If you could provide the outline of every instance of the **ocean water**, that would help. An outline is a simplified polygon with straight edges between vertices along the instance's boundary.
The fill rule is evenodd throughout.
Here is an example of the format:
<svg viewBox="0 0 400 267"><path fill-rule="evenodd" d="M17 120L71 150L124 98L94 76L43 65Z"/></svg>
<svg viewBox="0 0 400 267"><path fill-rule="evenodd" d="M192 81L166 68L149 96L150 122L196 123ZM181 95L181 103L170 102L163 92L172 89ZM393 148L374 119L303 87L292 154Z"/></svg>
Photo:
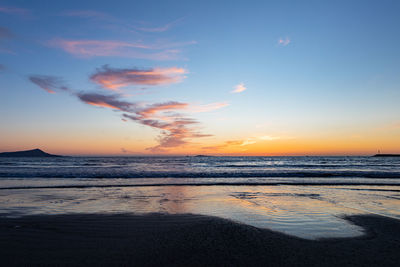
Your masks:
<svg viewBox="0 0 400 267"><path fill-rule="evenodd" d="M400 219L400 158L348 157L64 157L60 158L0 158L0 216L19 216L36 214L89 213L131 213L140 214L152 212L202 214L222 217L258 227L271 229L304 238L315 239L327 237L349 237L363 234L363 229L344 220L343 216L357 214L375 214Z"/></svg>

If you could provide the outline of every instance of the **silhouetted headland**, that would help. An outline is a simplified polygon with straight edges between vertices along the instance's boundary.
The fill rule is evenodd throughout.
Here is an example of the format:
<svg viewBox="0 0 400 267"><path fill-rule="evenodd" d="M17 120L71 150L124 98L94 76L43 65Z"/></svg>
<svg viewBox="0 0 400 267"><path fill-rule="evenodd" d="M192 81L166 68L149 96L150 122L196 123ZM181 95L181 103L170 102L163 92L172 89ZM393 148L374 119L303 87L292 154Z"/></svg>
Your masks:
<svg viewBox="0 0 400 267"><path fill-rule="evenodd" d="M20 151L12 152L6 152L0 153L0 157L63 157L59 155L55 155L47 153L39 149L33 149L31 150Z"/></svg>
<svg viewBox="0 0 400 267"><path fill-rule="evenodd" d="M372 157L400 157L400 154L377 154Z"/></svg>

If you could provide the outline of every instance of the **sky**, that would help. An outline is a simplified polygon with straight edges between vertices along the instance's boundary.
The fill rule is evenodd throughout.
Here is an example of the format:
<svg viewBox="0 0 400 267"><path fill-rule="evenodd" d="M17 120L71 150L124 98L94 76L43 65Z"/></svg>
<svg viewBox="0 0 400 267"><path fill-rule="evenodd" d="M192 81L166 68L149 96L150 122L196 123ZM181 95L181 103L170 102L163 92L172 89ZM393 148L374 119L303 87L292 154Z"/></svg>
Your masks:
<svg viewBox="0 0 400 267"><path fill-rule="evenodd" d="M0 1L0 152L39 148L50 153L68 155L364 155L400 152L400 1L140 1Z"/></svg>

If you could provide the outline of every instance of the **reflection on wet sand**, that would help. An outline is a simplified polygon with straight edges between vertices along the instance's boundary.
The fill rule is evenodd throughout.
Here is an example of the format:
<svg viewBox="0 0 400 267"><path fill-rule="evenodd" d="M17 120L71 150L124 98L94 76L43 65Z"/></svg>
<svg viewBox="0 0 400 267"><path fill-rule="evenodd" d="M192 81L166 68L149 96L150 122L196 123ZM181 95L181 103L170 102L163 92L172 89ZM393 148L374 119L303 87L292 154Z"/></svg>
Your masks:
<svg viewBox="0 0 400 267"><path fill-rule="evenodd" d="M190 213L216 216L262 228L266 228L309 239L315 239L323 237L342 237L357 236L363 234L363 229L342 219L344 215L361 214L377 214L394 218L400 219L400 212L397 208L400 204L398 187L382 186L251 186L154 186L152 187L136 187L61 189L0 190L0 213L9 216L16 216L38 214L89 213L116 213L125 212L139 214L159 212L173 214Z"/></svg>

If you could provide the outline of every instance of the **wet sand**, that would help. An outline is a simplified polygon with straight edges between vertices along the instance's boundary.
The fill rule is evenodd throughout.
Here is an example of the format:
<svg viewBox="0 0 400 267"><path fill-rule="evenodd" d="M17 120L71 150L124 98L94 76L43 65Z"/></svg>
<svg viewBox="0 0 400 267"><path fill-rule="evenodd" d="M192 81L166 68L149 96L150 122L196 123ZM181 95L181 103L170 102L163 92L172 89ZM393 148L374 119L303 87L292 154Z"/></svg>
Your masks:
<svg viewBox="0 0 400 267"><path fill-rule="evenodd" d="M378 216L352 216L345 218L364 228L366 233L363 237L316 240L307 240L214 217L186 214L177 215L155 214L142 215L114 214L76 214L72 215L51 215L27 216L20 218L8 218L0 217L0 266L34 266L38 265L55 266L199 266L341 266L400 266L400 221Z"/></svg>

